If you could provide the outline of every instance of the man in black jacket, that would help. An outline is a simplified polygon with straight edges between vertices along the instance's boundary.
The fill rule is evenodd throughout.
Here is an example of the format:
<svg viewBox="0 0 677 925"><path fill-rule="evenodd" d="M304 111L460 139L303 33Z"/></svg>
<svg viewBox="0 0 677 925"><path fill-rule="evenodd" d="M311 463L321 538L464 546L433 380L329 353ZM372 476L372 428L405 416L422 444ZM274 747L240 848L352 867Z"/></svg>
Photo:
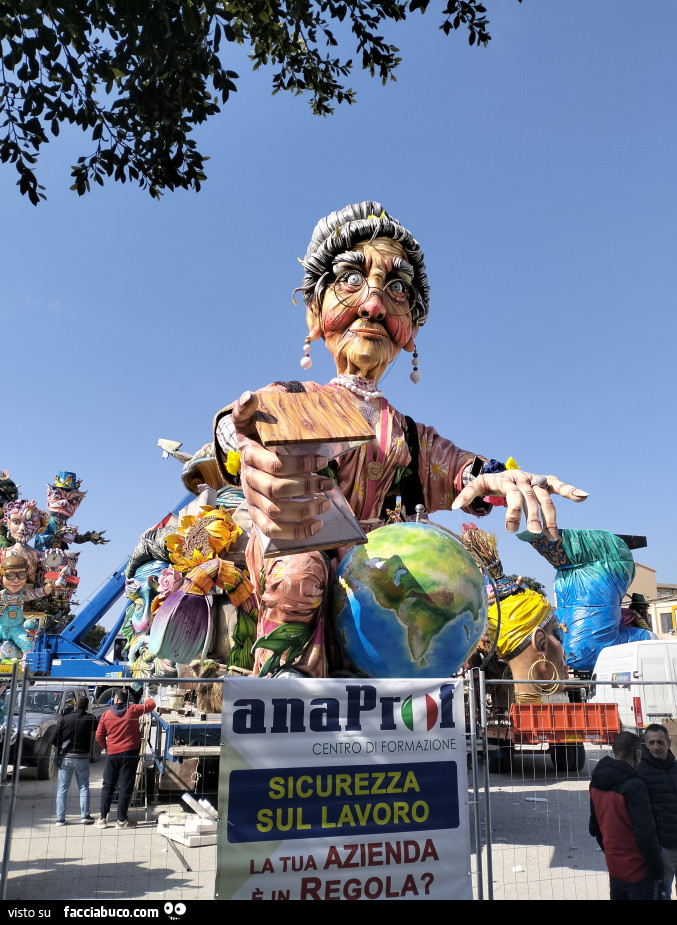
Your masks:
<svg viewBox="0 0 677 925"><path fill-rule="evenodd" d="M613 747L614 758L607 756L601 759L592 773L590 785L590 817L589 830L604 852L609 875L611 900L650 900L659 898L663 869L656 830L646 787L636 772L641 752L641 743L637 736L629 732L621 732L615 736Z"/></svg>
<svg viewBox="0 0 677 925"><path fill-rule="evenodd" d="M641 760L637 770L639 775L646 784L656 824L664 868L664 887L665 899L671 899L673 881L677 867L677 762L670 748L671 742L668 731L663 725L651 724L646 727Z"/></svg>
<svg viewBox="0 0 677 925"><path fill-rule="evenodd" d="M89 813L90 794L89 789L89 767L91 747L95 729L95 717L87 711L89 700L85 695L78 699L75 711L63 716L56 733L55 745L59 764L56 810L56 826L66 826L66 806L68 792L73 773L75 773L80 796L81 824L92 824L94 820Z"/></svg>

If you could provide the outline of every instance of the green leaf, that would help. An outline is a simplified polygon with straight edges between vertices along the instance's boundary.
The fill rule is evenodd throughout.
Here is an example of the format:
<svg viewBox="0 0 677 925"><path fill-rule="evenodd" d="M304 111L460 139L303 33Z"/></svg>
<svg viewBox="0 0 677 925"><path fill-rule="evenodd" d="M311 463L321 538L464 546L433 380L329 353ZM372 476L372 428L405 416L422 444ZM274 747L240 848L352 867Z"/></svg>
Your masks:
<svg viewBox="0 0 677 925"><path fill-rule="evenodd" d="M143 2L105 3L100 0L71 0L49 5L32 0L9 0L0 6L4 80L0 82L0 109L5 120L21 134L21 148L1 146L2 161L14 163L19 175L19 190L35 202L43 197L31 167L48 134L58 136L62 122L78 125L97 145L96 155L79 158L80 167L73 175L73 186L79 196L89 191L91 182L101 185L106 174L121 182L132 180L157 200L166 189L198 189L206 179L203 157L195 142L195 127L211 118L237 89L238 74L224 67L229 43L250 45L250 62L254 71L273 63L272 91L305 96L314 114L327 118L339 104L356 102L355 91L346 86L355 54L367 73L385 83L394 79L401 60L398 47L386 40L388 26L405 21L407 12L427 13L430 0L318 0L314 3L287 0L147 0ZM470 45L487 45L490 38L481 0L447 0L440 27L446 34L464 24L468 27ZM108 156L100 148L105 128Z"/></svg>

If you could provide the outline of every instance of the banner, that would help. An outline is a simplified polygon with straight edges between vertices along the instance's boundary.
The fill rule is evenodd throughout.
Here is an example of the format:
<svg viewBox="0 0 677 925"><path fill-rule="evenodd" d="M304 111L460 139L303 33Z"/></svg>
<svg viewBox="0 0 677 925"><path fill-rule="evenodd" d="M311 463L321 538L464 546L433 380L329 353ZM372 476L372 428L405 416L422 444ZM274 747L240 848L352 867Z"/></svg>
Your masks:
<svg viewBox="0 0 677 925"><path fill-rule="evenodd" d="M270 679L234 678L225 680L220 779L216 895L219 899L256 900L472 899L463 682L437 679Z"/></svg>

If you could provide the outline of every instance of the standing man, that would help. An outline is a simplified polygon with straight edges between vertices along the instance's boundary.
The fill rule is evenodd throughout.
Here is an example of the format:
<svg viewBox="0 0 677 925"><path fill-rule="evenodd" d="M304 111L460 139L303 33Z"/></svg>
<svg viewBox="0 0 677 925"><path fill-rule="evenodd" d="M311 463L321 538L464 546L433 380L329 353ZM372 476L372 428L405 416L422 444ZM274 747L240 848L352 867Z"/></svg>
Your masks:
<svg viewBox="0 0 677 925"><path fill-rule="evenodd" d="M617 734L612 746L614 757L604 756L594 770L590 784L590 814L589 832L598 842L604 853L609 876L611 900L659 900L662 887L663 869L657 835L646 786L636 771L641 756L641 744L637 735L625 731Z"/></svg>
<svg viewBox="0 0 677 925"><path fill-rule="evenodd" d="M136 822L128 819L127 814L133 791L136 771L140 755L141 735L139 721L141 716L152 711L155 707L155 702L149 698L140 704L128 704L128 692L122 688L116 692L113 705L101 718L96 733L96 740L106 753L101 801L100 817L95 824L98 828L106 828L108 816L116 786L119 785L117 808L117 828L136 827Z"/></svg>
<svg viewBox="0 0 677 925"><path fill-rule="evenodd" d="M80 696L76 703L76 710L64 715L57 729L55 743L57 758L59 764L56 809L56 826L63 826L67 824L66 815L67 795L74 772L80 797L81 824L90 824L94 821L89 813L90 794L89 789L90 765L90 755L95 726L95 717L87 711L89 704L88 696Z"/></svg>
<svg viewBox="0 0 677 925"><path fill-rule="evenodd" d="M637 770L640 777L647 787L657 829L663 864L664 899L671 899L673 882L677 868L677 763L670 748L671 744L668 731L664 726L657 724L650 724L646 729L640 764Z"/></svg>

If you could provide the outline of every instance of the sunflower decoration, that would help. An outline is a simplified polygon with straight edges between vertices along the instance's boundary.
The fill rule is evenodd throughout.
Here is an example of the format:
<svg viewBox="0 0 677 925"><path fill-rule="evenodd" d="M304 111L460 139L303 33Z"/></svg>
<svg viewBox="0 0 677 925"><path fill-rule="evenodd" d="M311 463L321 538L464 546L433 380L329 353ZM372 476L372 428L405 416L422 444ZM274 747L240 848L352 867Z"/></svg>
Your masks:
<svg viewBox="0 0 677 925"><path fill-rule="evenodd" d="M199 515L187 515L182 518L177 531L166 538L165 543L172 563L176 569L183 573L187 572L210 559L220 557L222 553L227 552L242 532L240 527L235 524L229 511L207 505L202 507Z"/></svg>

